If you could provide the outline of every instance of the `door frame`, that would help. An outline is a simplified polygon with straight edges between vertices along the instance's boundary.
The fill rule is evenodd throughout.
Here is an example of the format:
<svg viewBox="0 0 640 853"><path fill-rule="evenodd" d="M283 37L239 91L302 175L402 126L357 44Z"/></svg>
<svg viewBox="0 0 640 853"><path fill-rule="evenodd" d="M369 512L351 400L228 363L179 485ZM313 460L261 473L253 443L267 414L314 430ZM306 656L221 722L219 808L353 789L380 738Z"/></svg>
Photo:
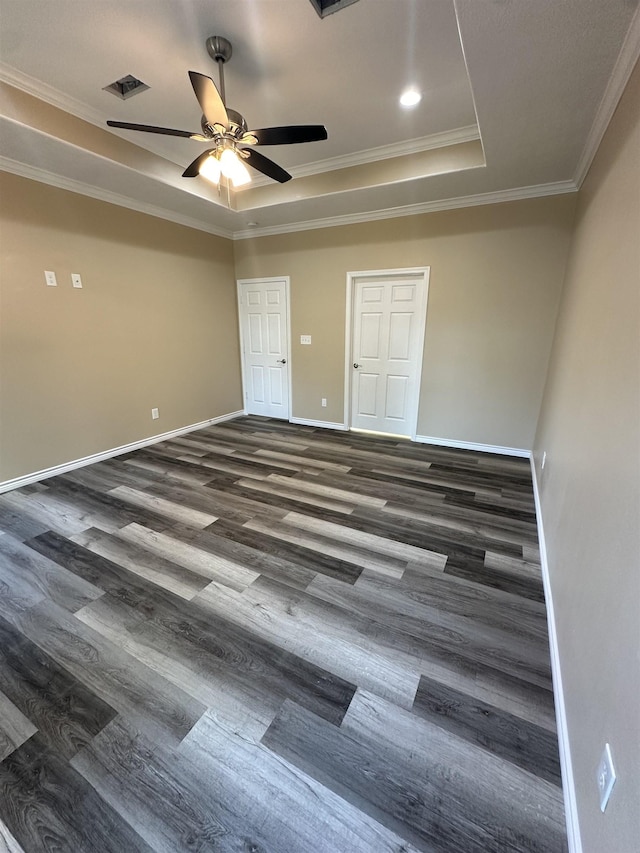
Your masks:
<svg viewBox="0 0 640 853"><path fill-rule="evenodd" d="M288 391L288 411L287 422L291 422L292 412L291 351L291 331L290 292L290 276L281 276L246 278L236 280L238 321L241 365L242 391L243 412L247 416L247 385L245 371L245 346L242 322L241 286L247 284L266 284L278 282L284 282L285 288L285 297L287 345L286 364Z"/></svg>
<svg viewBox="0 0 640 853"><path fill-rule="evenodd" d="M347 272L346 285L345 361L344 404L345 429L352 430L351 419L353 344L353 334L355 283L360 278L374 279L379 278L384 279L412 276L419 280L420 294L420 311L418 321L419 348L420 356L417 367L415 390L411 404L411 429L410 440L415 441L416 437L425 343L430 271L430 266L418 267L355 271Z"/></svg>

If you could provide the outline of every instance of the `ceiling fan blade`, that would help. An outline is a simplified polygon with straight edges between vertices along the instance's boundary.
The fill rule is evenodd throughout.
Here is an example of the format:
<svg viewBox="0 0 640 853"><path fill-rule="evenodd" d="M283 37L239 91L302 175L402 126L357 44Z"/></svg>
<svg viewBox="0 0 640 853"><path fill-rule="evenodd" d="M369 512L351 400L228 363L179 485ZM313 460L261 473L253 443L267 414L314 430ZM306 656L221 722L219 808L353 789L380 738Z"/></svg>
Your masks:
<svg viewBox="0 0 640 853"><path fill-rule="evenodd" d="M182 177L195 177L199 175L201 166L207 159L214 149L209 149L198 156L185 170L182 174Z"/></svg>
<svg viewBox="0 0 640 853"><path fill-rule="evenodd" d="M281 167L274 162L258 152L252 149L243 149L242 152L249 165L271 178L281 183L285 183L293 177Z"/></svg>
<svg viewBox="0 0 640 853"><path fill-rule="evenodd" d="M204 116L210 125L219 124L225 127L229 126L229 120L224 103L213 80L205 75L193 71L189 71L190 80Z"/></svg>
<svg viewBox="0 0 640 853"><path fill-rule="evenodd" d="M109 120L106 124L111 127L120 128L129 130L149 132L158 134L190 138L199 141L208 141L208 139L200 134L194 133L187 131L162 127Z"/></svg>
<svg viewBox="0 0 640 853"><path fill-rule="evenodd" d="M328 136L326 128L322 125L292 125L294 126L273 127L254 130L250 130L249 134L257 138L257 144L264 145L292 144L326 140Z"/></svg>

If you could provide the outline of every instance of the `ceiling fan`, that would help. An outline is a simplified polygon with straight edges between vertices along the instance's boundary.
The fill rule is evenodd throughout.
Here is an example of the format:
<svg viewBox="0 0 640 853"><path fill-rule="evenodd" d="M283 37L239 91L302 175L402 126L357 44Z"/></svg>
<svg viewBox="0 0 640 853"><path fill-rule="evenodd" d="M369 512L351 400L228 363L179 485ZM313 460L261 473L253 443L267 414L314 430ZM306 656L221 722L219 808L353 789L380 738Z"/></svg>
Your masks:
<svg viewBox="0 0 640 853"><path fill-rule="evenodd" d="M291 144L327 140L327 131L323 125L296 125L249 130L243 115L226 106L223 66L231 58L232 45L225 37L213 36L206 41L207 50L219 67L220 85L218 89L211 78L198 72L189 71L190 80L202 112L201 126L202 134L176 129L108 120L107 126L188 138L201 142L213 143L213 147L200 154L183 172L183 176L188 178L200 175L218 184L222 175L228 179L236 188L251 181L245 162L258 171L281 183L288 181L292 176L280 166L251 147L239 147L246 146Z"/></svg>

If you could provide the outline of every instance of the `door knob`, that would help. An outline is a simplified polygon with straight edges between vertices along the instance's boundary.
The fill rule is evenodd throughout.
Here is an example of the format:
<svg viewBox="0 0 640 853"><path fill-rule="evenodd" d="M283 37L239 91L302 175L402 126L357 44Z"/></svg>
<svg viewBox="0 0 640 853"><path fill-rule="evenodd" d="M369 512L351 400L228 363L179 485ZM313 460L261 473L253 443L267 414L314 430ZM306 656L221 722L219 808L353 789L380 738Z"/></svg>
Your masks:
<svg viewBox="0 0 640 853"><path fill-rule="evenodd" d="M353 367L357 369L358 367L359 369L360 365L358 363L354 362L353 365Z"/></svg>
<svg viewBox="0 0 640 853"><path fill-rule="evenodd" d="M277 361L277 363L284 364L286 364L286 359L281 359Z"/></svg>

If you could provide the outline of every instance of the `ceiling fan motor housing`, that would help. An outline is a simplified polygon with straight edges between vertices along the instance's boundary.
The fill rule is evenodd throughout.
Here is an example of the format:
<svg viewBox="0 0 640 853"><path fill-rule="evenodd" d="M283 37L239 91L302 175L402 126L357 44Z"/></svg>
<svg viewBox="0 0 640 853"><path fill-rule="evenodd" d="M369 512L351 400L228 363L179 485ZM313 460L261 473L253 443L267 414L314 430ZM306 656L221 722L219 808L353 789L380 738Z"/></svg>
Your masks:
<svg viewBox="0 0 640 853"><path fill-rule="evenodd" d="M227 115L229 119L229 128L230 134L238 138L244 135L248 129L247 123L244 117L238 112L227 107ZM207 121L205 116L201 116L201 127L204 135L210 137L218 135L216 129L211 127Z"/></svg>

